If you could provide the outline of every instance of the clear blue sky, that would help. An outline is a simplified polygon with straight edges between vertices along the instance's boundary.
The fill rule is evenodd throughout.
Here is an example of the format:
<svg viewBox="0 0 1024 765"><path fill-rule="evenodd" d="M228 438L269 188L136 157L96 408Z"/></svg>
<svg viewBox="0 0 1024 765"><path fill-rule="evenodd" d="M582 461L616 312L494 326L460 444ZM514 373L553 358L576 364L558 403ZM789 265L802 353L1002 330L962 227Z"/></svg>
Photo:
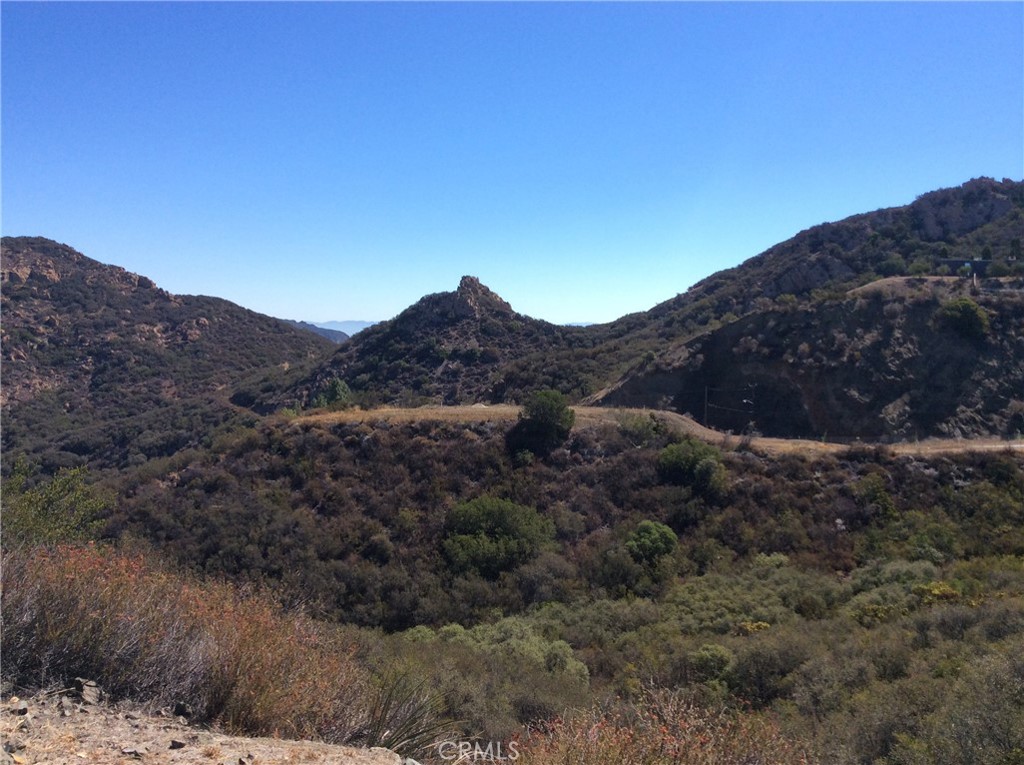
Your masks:
<svg viewBox="0 0 1024 765"><path fill-rule="evenodd" d="M1024 175L1024 3L310 3L4 3L2 7L2 227L4 235L43 235L69 244L90 256L146 275L171 292L216 295L274 316L312 320L389 318L426 293L455 289L461 275L475 274L523 313L556 322L610 320L668 299L714 271L735 265L811 225L913 200L919 194L983 175L1019 179Z"/></svg>

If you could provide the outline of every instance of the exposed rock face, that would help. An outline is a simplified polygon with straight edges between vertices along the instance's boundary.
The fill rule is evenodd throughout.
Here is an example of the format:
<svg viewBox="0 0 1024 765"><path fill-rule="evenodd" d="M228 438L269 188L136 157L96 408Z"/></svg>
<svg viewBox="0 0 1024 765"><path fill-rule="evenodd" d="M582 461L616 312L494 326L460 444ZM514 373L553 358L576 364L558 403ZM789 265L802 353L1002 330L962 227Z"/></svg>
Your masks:
<svg viewBox="0 0 1024 765"><path fill-rule="evenodd" d="M705 301L712 304L720 316L728 311L740 315L753 309L758 298L773 299L786 293L800 296L873 271L894 254L906 258L940 258L945 250L948 257L969 258L987 246L995 252L1007 252L1013 240L1021 240L1024 227L1024 183L1008 179L977 178L957 187L927 193L908 205L884 209L814 226L772 247L735 268L720 272L697 283L687 292L648 311L652 317L686 312L689 306Z"/></svg>
<svg viewBox="0 0 1024 765"><path fill-rule="evenodd" d="M939 241L956 236L961 236L1009 213L1013 207L1013 202L1003 185L992 180L983 178L970 181L958 189L944 189L924 195L915 202L913 212L917 229L924 240Z"/></svg>
<svg viewBox="0 0 1024 765"><path fill-rule="evenodd" d="M394 320L409 323L415 322L425 327L451 326L465 321L478 322L489 318L500 319L513 316L515 313L509 304L480 282L476 277L463 276L456 291L427 295Z"/></svg>
<svg viewBox="0 0 1024 765"><path fill-rule="evenodd" d="M838 259L829 255L818 254L806 261L796 264L765 285L764 297L775 298L784 294L802 294L833 281L849 279L855 275L854 271Z"/></svg>
<svg viewBox="0 0 1024 765"><path fill-rule="evenodd" d="M102 283L115 289L122 294L128 294L136 290L156 290L164 297L170 299L170 294L162 290L158 290L150 279L127 271L120 267L101 264L86 257L69 246L40 237L5 237L3 241L3 262L0 268L0 283L16 285L32 282L42 285L55 284L67 277L75 277L84 273L86 284Z"/></svg>
<svg viewBox="0 0 1024 765"><path fill-rule="evenodd" d="M511 306L499 296L480 282L478 278L471 276L463 276L457 290L453 295L456 305L454 311L459 318L465 318L472 317L478 319L485 313L514 314Z"/></svg>

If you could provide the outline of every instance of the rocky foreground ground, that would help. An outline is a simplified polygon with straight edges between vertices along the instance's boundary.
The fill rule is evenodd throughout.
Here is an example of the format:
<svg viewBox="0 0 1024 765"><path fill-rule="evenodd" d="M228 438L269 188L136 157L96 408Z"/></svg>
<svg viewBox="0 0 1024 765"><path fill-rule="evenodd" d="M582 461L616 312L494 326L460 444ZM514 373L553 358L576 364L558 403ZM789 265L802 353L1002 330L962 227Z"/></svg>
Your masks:
<svg viewBox="0 0 1024 765"><path fill-rule="evenodd" d="M0 765L45 763L49 765L271 765L278 763L329 763L333 765L401 765L402 759L386 748L358 749L315 742L231 736L190 726L185 718L173 715L173 710L152 713L137 705L102 703L87 686L83 689L38 694L28 698L8 697L0 710Z"/></svg>

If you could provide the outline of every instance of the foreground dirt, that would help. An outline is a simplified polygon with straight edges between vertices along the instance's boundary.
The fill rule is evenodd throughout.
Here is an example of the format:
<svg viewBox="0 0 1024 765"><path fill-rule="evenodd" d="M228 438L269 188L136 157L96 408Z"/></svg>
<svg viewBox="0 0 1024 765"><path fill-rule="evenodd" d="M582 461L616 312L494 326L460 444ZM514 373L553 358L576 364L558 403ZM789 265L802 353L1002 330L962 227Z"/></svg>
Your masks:
<svg viewBox="0 0 1024 765"><path fill-rule="evenodd" d="M852 445L811 440L760 437L744 438L729 435L704 427L691 418L671 411L578 406L573 408L578 426L620 422L624 416L654 416L680 431L717 445L742 445L746 448L770 454L794 453L817 454L839 453L849 449ZM342 422L413 422L417 421L478 422L514 421L519 415L520 407L509 405L477 405L467 406L429 406L414 408L384 408L368 410L349 410L306 415L293 419L294 423L313 423L327 425ZM1024 441L1009 441L996 438L978 439L935 439L891 444L857 443L859 447L881 446L894 453L920 456L971 451L1011 451L1024 452Z"/></svg>
<svg viewBox="0 0 1024 765"><path fill-rule="evenodd" d="M401 758L387 749L357 749L314 742L230 736L189 726L184 718L150 713L138 706L126 705L87 704L68 695L55 693L26 699L10 698L0 709L0 762L4 765L45 763L49 765L271 765L278 763L321 763L335 765L400 765Z"/></svg>

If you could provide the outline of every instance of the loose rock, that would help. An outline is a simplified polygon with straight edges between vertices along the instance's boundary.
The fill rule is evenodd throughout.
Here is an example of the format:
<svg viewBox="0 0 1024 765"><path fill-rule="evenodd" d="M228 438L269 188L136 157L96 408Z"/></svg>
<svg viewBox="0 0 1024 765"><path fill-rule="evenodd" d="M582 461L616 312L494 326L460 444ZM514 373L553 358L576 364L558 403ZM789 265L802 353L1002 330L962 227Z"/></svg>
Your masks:
<svg viewBox="0 0 1024 765"><path fill-rule="evenodd" d="M75 688L83 702L87 704L99 704L103 693L95 681L82 678L75 678Z"/></svg>

